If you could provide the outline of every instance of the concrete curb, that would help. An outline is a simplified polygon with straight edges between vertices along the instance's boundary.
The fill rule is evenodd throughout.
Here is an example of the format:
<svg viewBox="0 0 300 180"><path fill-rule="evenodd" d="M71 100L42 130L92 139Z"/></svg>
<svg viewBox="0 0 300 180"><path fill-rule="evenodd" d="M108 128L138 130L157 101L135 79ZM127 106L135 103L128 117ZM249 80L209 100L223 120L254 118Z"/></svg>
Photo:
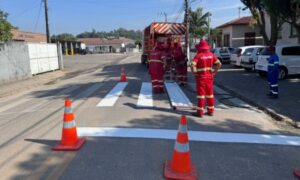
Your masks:
<svg viewBox="0 0 300 180"><path fill-rule="evenodd" d="M248 98L242 95L231 89L226 87L215 81L215 85L224 90L232 94L233 94L240 99L261 110L271 117L273 119L277 121L285 122L287 124L292 126L296 128L300 128L300 122L295 121L283 115L277 113L273 110L269 108L263 106Z"/></svg>

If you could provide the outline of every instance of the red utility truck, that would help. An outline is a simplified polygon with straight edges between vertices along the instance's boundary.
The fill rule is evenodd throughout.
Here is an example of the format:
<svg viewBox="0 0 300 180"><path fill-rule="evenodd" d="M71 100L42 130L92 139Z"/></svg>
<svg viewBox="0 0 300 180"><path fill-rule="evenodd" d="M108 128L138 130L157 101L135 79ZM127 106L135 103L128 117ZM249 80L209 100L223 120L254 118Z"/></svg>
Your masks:
<svg viewBox="0 0 300 180"><path fill-rule="evenodd" d="M182 23L178 23L158 22L153 22L148 26L144 29L143 36L143 50L141 58L141 62L142 64L146 64L148 67L148 56L155 46L157 40L161 38L165 39L166 43L167 39L171 39L172 42L176 42L174 41L180 42L181 46L184 46L185 42L185 38L186 28L184 24Z"/></svg>

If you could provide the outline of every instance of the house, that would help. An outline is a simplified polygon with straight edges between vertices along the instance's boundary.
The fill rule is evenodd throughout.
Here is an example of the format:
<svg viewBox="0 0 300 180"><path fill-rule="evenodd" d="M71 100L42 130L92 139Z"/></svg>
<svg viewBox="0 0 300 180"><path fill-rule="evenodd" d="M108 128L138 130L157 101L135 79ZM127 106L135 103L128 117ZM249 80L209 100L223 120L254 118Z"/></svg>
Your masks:
<svg viewBox="0 0 300 180"><path fill-rule="evenodd" d="M250 16L244 16L246 17L241 17L228 22L216 27L222 31L222 35L221 46L230 47L237 47L253 45L262 45L263 43L263 38L261 35L259 27L255 26L251 26L251 21L252 17Z"/></svg>
<svg viewBox="0 0 300 180"><path fill-rule="evenodd" d="M14 35L13 36L12 40L15 41L20 41L36 43L46 43L47 41L47 39L46 34L38 33L28 32L22 31L15 29L14 29L10 32Z"/></svg>
<svg viewBox="0 0 300 180"><path fill-rule="evenodd" d="M297 32L295 28L295 27L288 23L284 23L278 33L278 36L277 45L296 45L298 44L297 37L298 37ZM271 36L271 32L270 17L268 14L265 14L265 20L266 24L265 29L266 27L266 32L269 38Z"/></svg>
<svg viewBox="0 0 300 180"><path fill-rule="evenodd" d="M107 39L93 38L79 38L78 40L81 42L86 44L87 48L90 53L113 53L128 52L133 51L131 50L135 48L135 41L131 39L121 37L119 38L111 38Z"/></svg>

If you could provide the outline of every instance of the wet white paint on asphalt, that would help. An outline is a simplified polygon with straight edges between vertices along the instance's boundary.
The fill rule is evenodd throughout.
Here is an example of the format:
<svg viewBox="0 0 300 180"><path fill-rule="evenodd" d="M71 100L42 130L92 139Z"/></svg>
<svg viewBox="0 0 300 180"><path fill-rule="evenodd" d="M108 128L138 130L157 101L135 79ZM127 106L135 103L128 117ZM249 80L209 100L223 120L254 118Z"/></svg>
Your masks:
<svg viewBox="0 0 300 180"><path fill-rule="evenodd" d="M137 105L139 107L153 107L153 98L152 87L151 83L142 83L142 85L138 100Z"/></svg>
<svg viewBox="0 0 300 180"><path fill-rule="evenodd" d="M175 107L191 107L194 105L191 102L184 93L181 89L177 84L178 83L171 83L165 82L165 86L169 96L171 103L172 106Z"/></svg>
<svg viewBox="0 0 300 180"><path fill-rule="evenodd" d="M277 135L265 134L258 134L236 133L209 132L197 131L188 131L189 141L211 142L228 143L239 143L256 144L279 145L300 146L300 137L296 136ZM126 128L110 128L88 127L78 127L77 130L79 136L86 137L107 137L130 138L165 139L175 140L178 130L153 129Z"/></svg>
<svg viewBox="0 0 300 180"><path fill-rule="evenodd" d="M121 94L122 94L124 89L125 89L128 84L127 82L119 82L104 98L104 99L101 100L100 103L97 104L97 107L109 107L114 105L118 99Z"/></svg>

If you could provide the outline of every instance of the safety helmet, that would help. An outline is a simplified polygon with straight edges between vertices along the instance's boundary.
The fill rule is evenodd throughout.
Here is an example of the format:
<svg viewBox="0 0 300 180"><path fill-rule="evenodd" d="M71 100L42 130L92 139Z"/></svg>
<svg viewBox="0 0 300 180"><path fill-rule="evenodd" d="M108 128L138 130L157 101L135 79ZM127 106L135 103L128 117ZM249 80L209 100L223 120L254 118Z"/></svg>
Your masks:
<svg viewBox="0 0 300 180"><path fill-rule="evenodd" d="M206 40L202 40L197 44L196 43L195 47L198 51L205 50L209 50L210 48L210 47Z"/></svg>

